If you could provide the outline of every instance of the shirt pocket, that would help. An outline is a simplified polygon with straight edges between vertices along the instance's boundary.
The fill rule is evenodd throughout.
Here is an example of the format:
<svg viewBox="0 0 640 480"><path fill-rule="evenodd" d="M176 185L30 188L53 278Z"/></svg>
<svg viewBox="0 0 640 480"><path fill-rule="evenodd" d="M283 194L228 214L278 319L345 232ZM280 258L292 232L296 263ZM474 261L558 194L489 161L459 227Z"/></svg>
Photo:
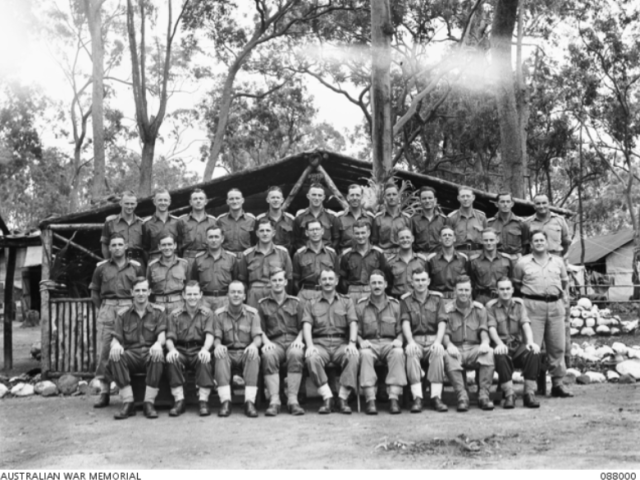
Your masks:
<svg viewBox="0 0 640 480"><path fill-rule="evenodd" d="M382 337L389 337L393 338L397 336L396 328L397 324L395 317L386 316L382 316L381 319L381 333L380 331Z"/></svg>
<svg viewBox="0 0 640 480"><path fill-rule="evenodd" d="M137 322L123 322L123 333L124 339L126 343L136 343L138 340L138 326Z"/></svg>
<svg viewBox="0 0 640 480"><path fill-rule="evenodd" d="M243 344L244 346L248 346L252 339L251 338L251 326L243 323L238 326L238 338L239 342Z"/></svg>
<svg viewBox="0 0 640 480"><path fill-rule="evenodd" d="M347 324L346 311L341 304L334 309L333 314L334 326L338 328L346 328Z"/></svg>
<svg viewBox="0 0 640 480"><path fill-rule="evenodd" d="M146 320L143 324L143 336L146 343L149 344L155 343L157 335L156 336L156 331L157 323L152 320Z"/></svg>

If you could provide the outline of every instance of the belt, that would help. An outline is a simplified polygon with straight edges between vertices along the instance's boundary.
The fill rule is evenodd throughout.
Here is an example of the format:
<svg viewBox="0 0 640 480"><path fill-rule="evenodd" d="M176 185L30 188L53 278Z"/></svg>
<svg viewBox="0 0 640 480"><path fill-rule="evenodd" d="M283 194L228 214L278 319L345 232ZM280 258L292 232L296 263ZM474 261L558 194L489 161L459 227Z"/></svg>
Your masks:
<svg viewBox="0 0 640 480"><path fill-rule="evenodd" d="M438 335L432 334L434 335L413 335L413 339L416 341L426 343L433 343Z"/></svg>
<svg viewBox="0 0 640 480"><path fill-rule="evenodd" d="M345 337L347 335L343 334L341 335L317 335L313 337L318 338L322 338L335 339L346 340Z"/></svg>
<svg viewBox="0 0 640 480"><path fill-rule="evenodd" d="M202 347L202 342L195 341L191 341L189 342L178 342L177 346L185 348Z"/></svg>
<svg viewBox="0 0 640 480"><path fill-rule="evenodd" d="M322 290L322 286L318 285L314 283L302 283L301 288L301 289L316 290Z"/></svg>
<svg viewBox="0 0 640 480"><path fill-rule="evenodd" d="M522 294L522 297L528 299L540 301L543 301L549 303L555 302L563 298L563 296L561 295L534 295Z"/></svg>
<svg viewBox="0 0 640 480"><path fill-rule="evenodd" d="M350 285L348 291L351 292L370 292L372 288L368 285Z"/></svg>
<svg viewBox="0 0 640 480"><path fill-rule="evenodd" d="M197 254L198 254L205 251L206 250L185 250L183 253L183 258L195 258Z"/></svg>
<svg viewBox="0 0 640 480"><path fill-rule="evenodd" d="M203 291L203 296L210 296L217 297L227 295L228 291L227 289L221 289L223 290Z"/></svg>
<svg viewBox="0 0 640 480"><path fill-rule="evenodd" d="M132 299L105 299L101 301L103 305L132 305L133 302Z"/></svg>
<svg viewBox="0 0 640 480"><path fill-rule="evenodd" d="M155 295L155 301L158 302L163 302L167 303L170 302L174 302L182 300L182 298L181 294L170 294L168 295Z"/></svg>

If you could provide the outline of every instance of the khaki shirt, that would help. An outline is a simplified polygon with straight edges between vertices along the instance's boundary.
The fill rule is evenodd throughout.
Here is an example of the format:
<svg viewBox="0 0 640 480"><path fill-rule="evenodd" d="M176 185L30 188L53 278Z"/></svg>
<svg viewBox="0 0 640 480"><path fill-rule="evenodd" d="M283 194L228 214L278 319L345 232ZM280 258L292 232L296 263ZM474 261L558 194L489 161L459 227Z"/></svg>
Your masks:
<svg viewBox="0 0 640 480"><path fill-rule="evenodd" d="M302 321L304 323L310 323L312 326L312 334L314 337L333 336L343 336L346 343L349 332L349 324L358 321L353 302L348 296L341 295L336 292L331 302L322 295L316 299L311 300L305 304Z"/></svg>
<svg viewBox="0 0 640 480"><path fill-rule="evenodd" d="M295 218L291 213L283 212L277 221L270 217L268 211L257 216L256 218L254 234L254 238L257 238L256 230L258 229L259 221L263 218L269 218L274 225L275 231L273 242L277 245L283 246L289 251L291 251L293 244L293 223Z"/></svg>
<svg viewBox="0 0 640 480"><path fill-rule="evenodd" d="M242 211L237 220L228 212L218 217L218 222L224 234L223 248L232 252L237 253L241 252L249 248L255 244L254 232L257 227L256 223L256 219L254 215L250 213Z"/></svg>
<svg viewBox="0 0 640 480"><path fill-rule="evenodd" d="M297 297L286 295L281 305L271 294L259 300L258 305L258 310L261 322L261 327L268 339L272 340L284 335L296 337L302 328L303 305Z"/></svg>
<svg viewBox="0 0 640 480"><path fill-rule="evenodd" d="M524 220L528 225L530 231L539 230L546 232L548 241L548 248L550 253L562 255L563 247L570 245L571 241L568 226L566 220L561 216L554 213L551 213L549 218L543 222L537 219L536 214Z"/></svg>
<svg viewBox="0 0 640 480"><path fill-rule="evenodd" d="M486 306L488 327L494 327L498 335L503 342L508 345L514 341L524 343L524 338L522 334L522 325L530 323L524 303L522 299L513 297L505 306L499 299L494 299L489 301Z"/></svg>
<svg viewBox="0 0 640 480"><path fill-rule="evenodd" d="M361 214L357 219L353 214L350 209L346 209L337 213L336 216L340 234L340 238L338 248L342 251L353 246L353 226L357 220L362 219L367 220L371 229L371 226L374 216L371 212L363 209Z"/></svg>
<svg viewBox="0 0 640 480"><path fill-rule="evenodd" d="M172 340L177 347L188 342L198 342L203 346L207 335L206 334L214 335L214 316L213 311L202 304L197 310L193 319L185 307L178 308L170 313L168 321L168 328L166 336L167 340Z"/></svg>
<svg viewBox="0 0 640 480"><path fill-rule="evenodd" d="M410 282L413 271L419 268L422 268L426 270L426 256L413 252L411 258L406 262L401 258L400 253L393 255L388 261L390 270L393 277L393 285L391 289L391 294L398 297L412 290Z"/></svg>
<svg viewBox="0 0 640 480"><path fill-rule="evenodd" d="M455 288L455 281L458 276L467 274L468 266L468 257L464 254L460 252L454 251L451 261L447 261L442 251L432 253L427 256L427 270L431 279L430 288L434 290L443 292L448 291L453 291Z"/></svg>
<svg viewBox="0 0 640 480"><path fill-rule="evenodd" d="M400 303L394 298L390 297L386 297L384 307L380 310L371 301L369 296L358 300L355 307L359 325L359 332L361 337L366 340L383 338L390 339L394 339L401 333L400 312Z"/></svg>
<svg viewBox="0 0 640 480"><path fill-rule="evenodd" d="M230 283L239 278L239 262L236 254L223 250L217 259L208 251L197 254L189 272L189 279L198 281L204 294L216 291L226 291Z"/></svg>
<svg viewBox="0 0 640 480"><path fill-rule="evenodd" d="M125 350L145 348L149 348L156 342L159 335L163 332L167 330L167 318L163 307L158 305L148 303L142 318L138 314L133 305L118 313L113 328L111 339L117 339Z"/></svg>
<svg viewBox="0 0 640 480"><path fill-rule="evenodd" d="M405 227L412 231L412 223L410 215L401 211L395 216L388 212L385 209L374 217L372 226L371 239L372 244L376 245L383 249L386 249L398 247L398 232Z"/></svg>
<svg viewBox="0 0 640 480"><path fill-rule="evenodd" d="M163 257L159 258L150 262L147 268L147 278L149 281L152 293L158 295L165 295L183 292L182 291L187 280L188 261L174 256L172 260L167 265Z"/></svg>
<svg viewBox="0 0 640 480"><path fill-rule="evenodd" d="M388 277L388 264L383 252L379 247L371 246L367 252L363 255L356 250L350 248L344 251L341 257L339 273L342 281L349 285L368 285L370 275L373 270L379 269Z"/></svg>
<svg viewBox="0 0 640 480"><path fill-rule="evenodd" d="M314 251L310 246L303 247L296 251L293 258L293 277L297 290L302 289L304 284L311 284L318 285L321 272L325 269L329 269L338 272L338 257L334 249L323 245L318 252Z"/></svg>
<svg viewBox="0 0 640 480"><path fill-rule="evenodd" d="M514 281L521 284L520 290L522 294L542 296L548 295L555 296L563 295L563 290L562 283L569 280L565 264L561 257L552 254L548 255L547 261L543 263L539 263L532 254L528 254L519 259L514 269Z"/></svg>
<svg viewBox="0 0 640 480"><path fill-rule="evenodd" d="M502 220L499 214L487 220L487 227L492 228L498 232L498 251L513 255L520 254L524 254L529 241L529 225L522 218L510 213L506 221Z"/></svg>
<svg viewBox="0 0 640 480"><path fill-rule="evenodd" d="M449 221L446 216L439 212L434 212L434 217L430 219L421 211L413 215L412 221L414 240L414 247L417 252L431 253L440 247L440 232L444 227L449 225Z"/></svg>
<svg viewBox="0 0 640 480"><path fill-rule="evenodd" d="M207 236L206 232L209 227L219 225L214 216L206 214L202 220L196 220L193 216L193 212L190 212L178 218L178 242L181 246L184 258L185 256L194 257L195 253L191 254L191 252L203 251L207 249ZM184 254L189 251L189 255Z"/></svg>
<svg viewBox="0 0 640 480"><path fill-rule="evenodd" d="M134 260L126 260L123 267L120 269L113 259L109 259L98 263L93 274L92 280L89 286L90 290L98 292L101 299L131 299L132 295L131 291L136 278L144 275L141 264Z"/></svg>
<svg viewBox="0 0 640 480"><path fill-rule="evenodd" d="M270 273L275 267L283 269L287 279L292 280L292 263L287 249L278 245L272 245L267 253L261 252L257 247L252 247L244 251L239 261L238 274L238 279L250 285L255 282L269 283Z"/></svg>
<svg viewBox="0 0 640 480"><path fill-rule="evenodd" d="M478 210L473 209L470 215L463 214L461 210L455 210L448 215L449 224L454 230L456 237L455 246L466 244L475 244L480 245L482 242L482 232L487 224L486 214Z"/></svg>
<svg viewBox="0 0 640 480"><path fill-rule="evenodd" d="M294 247L296 250L305 245L308 241L305 230L306 225L309 220L319 220L324 229L323 239L323 243L333 248L337 248L340 240L340 235L339 224L335 216L324 208L316 218L309 208L297 212L293 226Z"/></svg>
<svg viewBox="0 0 640 480"><path fill-rule="evenodd" d="M446 323L448 318L437 315L444 300L440 293L429 291L426 299L424 303L420 302L413 293L407 293L402 296L400 303L401 311L400 316L401 322L410 322L412 335L437 335L438 323Z"/></svg>
<svg viewBox="0 0 640 480"><path fill-rule="evenodd" d="M513 263L508 255L500 252L496 252L496 256L491 260L487 257L484 251L478 255L473 255L469 263L469 274L475 291L497 290L497 282L500 278L505 277L512 278L513 274Z"/></svg>
<svg viewBox="0 0 640 480"><path fill-rule="evenodd" d="M143 249L143 222L141 218L134 215L134 221L130 224L123 218L121 214L108 216L103 227L101 238L101 243L107 246L109 245L111 235L115 233L119 233L123 235L127 244L127 248L134 249Z"/></svg>
<svg viewBox="0 0 640 480"><path fill-rule="evenodd" d="M177 243L179 239L178 223L179 223L178 217L171 215L169 215L166 222L162 221L155 213L150 217L146 218L143 222L142 228L143 240L143 249L149 254L159 254L159 241L161 237L167 234L172 235ZM176 251L180 252L180 245L178 245Z"/></svg>
<svg viewBox="0 0 640 480"><path fill-rule="evenodd" d="M469 311L465 313L456 305L456 300L448 302L443 302L438 315L439 319L446 319L447 323L447 329L446 333L454 345L458 346L465 344L479 345L481 341L480 331L488 332L487 319L487 315L486 310L482 304L478 302L471 302Z"/></svg>
<svg viewBox="0 0 640 480"><path fill-rule="evenodd" d="M229 306L224 306L216 310L214 316L214 337L220 339L221 344L232 350L240 350L245 348L250 345L255 337L262 335L262 331L258 311L254 308L243 304L240 313L236 316L229 311Z"/></svg>

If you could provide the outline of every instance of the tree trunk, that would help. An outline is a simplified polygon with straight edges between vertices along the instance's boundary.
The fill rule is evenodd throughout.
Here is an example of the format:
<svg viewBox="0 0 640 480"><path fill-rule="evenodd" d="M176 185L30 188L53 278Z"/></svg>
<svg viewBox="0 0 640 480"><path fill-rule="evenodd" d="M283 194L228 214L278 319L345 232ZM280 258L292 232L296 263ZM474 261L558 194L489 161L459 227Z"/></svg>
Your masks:
<svg viewBox="0 0 640 480"><path fill-rule="evenodd" d="M516 75L517 82L516 99L516 106L518 114L518 124L520 135L520 148L522 161L523 179L523 199L527 188L526 182L529 177L527 146L527 128L530 112L529 104L530 98L525 76L523 69L522 50L522 45L524 34L524 13L526 0L520 0L518 15L517 44Z"/></svg>
<svg viewBox="0 0 640 480"><path fill-rule="evenodd" d="M504 187L511 191L513 195L520 198L524 197L524 174L520 122L517 108L512 65L511 42L516 22L518 0L499 0L495 11L491 34L492 56L495 67L495 92L498 109L501 139L501 160L504 171Z"/></svg>
<svg viewBox="0 0 640 480"><path fill-rule="evenodd" d="M152 192L153 170L154 151L155 151L156 136L151 136L143 145L140 168L140 177L139 190L138 194L141 196L150 196Z"/></svg>
<svg viewBox="0 0 640 480"><path fill-rule="evenodd" d="M69 213L74 213L78 211L80 194L80 173L82 161L81 154L81 150L77 144L74 150L74 154L73 169L70 188L69 199Z"/></svg>

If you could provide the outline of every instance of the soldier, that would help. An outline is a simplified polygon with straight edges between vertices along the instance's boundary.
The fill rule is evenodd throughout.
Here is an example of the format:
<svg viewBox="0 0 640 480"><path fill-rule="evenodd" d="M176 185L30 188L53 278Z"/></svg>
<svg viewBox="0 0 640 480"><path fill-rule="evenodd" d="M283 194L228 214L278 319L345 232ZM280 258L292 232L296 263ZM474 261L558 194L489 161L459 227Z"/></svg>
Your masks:
<svg viewBox="0 0 640 480"><path fill-rule="evenodd" d="M332 410L333 396L324 367L330 362L342 368L338 401L338 411L344 414L351 414L351 409L348 404L349 395L356 390L359 356L356 344L358 329L358 322L353 303L349 297L336 293L337 275L333 270L322 270L320 278L323 293L319 298L312 300L305 305L303 316L303 334L307 348L305 355L306 365L312 379L323 399L323 404L317 412L321 414L329 414Z"/></svg>
<svg viewBox="0 0 640 480"><path fill-rule="evenodd" d="M269 396L269 406L265 412L265 416L276 416L280 410L280 365L286 361L287 371L287 405L290 414L297 416L305 413L298 401L298 394L302 380L302 375L304 364L304 344L302 340L302 304L298 298L286 294L285 289L287 283L286 272L277 267L271 271L270 278L271 287L270 294L260 300L258 309L263 333L262 338L262 362L265 385Z"/></svg>
<svg viewBox="0 0 640 480"><path fill-rule="evenodd" d="M515 261L524 254L529 236L529 227L525 220L513 214L512 210L514 203L510 192L500 192L497 197L497 205L499 210L496 216L488 219L487 226L496 230L498 237L498 251L511 255L511 260Z"/></svg>
<svg viewBox="0 0 640 480"><path fill-rule="evenodd" d="M260 321L257 310L243 303L246 297L244 286L240 281L233 281L229 286L228 304L217 309L214 316L214 354L215 358L214 375L217 384L221 407L218 413L218 417L228 417L231 413L231 370L242 369L242 374L245 384L245 405L244 410L247 417L254 418L258 416L255 403L260 365L259 349L261 345L262 331L260 327Z"/></svg>
<svg viewBox="0 0 640 480"><path fill-rule="evenodd" d="M218 225L215 217L206 213L205 208L207 204L207 198L205 192L200 189L194 189L191 193L190 198L191 212L179 217L178 226L178 243L182 249L182 258L186 258L191 266L198 253L206 251L207 246L206 233L208 228L214 226Z"/></svg>
<svg viewBox="0 0 640 480"><path fill-rule="evenodd" d="M452 227L447 226L442 229L440 236L441 247L439 251L431 253L427 257L427 269L431 282L431 290L440 292L444 298L449 299L454 298L456 278L461 275L466 275L468 268L468 258L465 254L455 250L453 245L456 237Z"/></svg>
<svg viewBox="0 0 640 480"><path fill-rule="evenodd" d="M391 295L397 299L406 293L411 291L411 282L412 272L417 268L424 269L426 266L426 257L413 251L414 238L409 228L403 228L398 232L399 252L388 259L390 271L393 277L393 286L391 289Z"/></svg>
<svg viewBox="0 0 640 480"><path fill-rule="evenodd" d="M148 299L150 294L149 284L146 278L139 277L134 280L132 292L133 298L133 305L118 313L111 336L110 345L109 361L107 367L108 375L113 378L119 388L123 403L121 411L113 417L118 420L124 419L135 415L133 392L131 386L130 373L146 372L146 387L143 405L144 416L150 419L154 419L158 417L154 404L163 370L163 349L167 326L167 319L163 307L149 303Z"/></svg>
<svg viewBox="0 0 640 480"><path fill-rule="evenodd" d="M259 221L257 230L258 240L257 245L244 251L240 259L238 271L238 279L248 285L249 290L247 304L257 309L259 300L269 294L270 285L269 278L270 270L276 267L283 269L286 273L287 281L292 279L292 263L287 248L273 244L274 230L271 220L265 218Z"/></svg>
<svg viewBox="0 0 640 480"><path fill-rule="evenodd" d="M175 239L179 238L178 227L178 218L169 214L169 207L171 203L171 199L169 191L165 189L158 189L155 193L153 201L157 211L151 216L143 220L142 231L143 240L142 241L144 250L148 253L149 262L161 257L159 242L164 235L169 234ZM178 245L178 251L180 251L180 246Z"/></svg>
<svg viewBox="0 0 640 480"><path fill-rule="evenodd" d="M201 302L202 294L200 287L196 281L190 280L186 285L182 294L184 301L184 305L172 311L169 316L166 344L168 352L166 356L168 378L175 403L168 416L177 417L186 411L183 387L185 381L184 370L189 369L195 370L196 384L199 390L199 416L210 416L208 405L210 393L214 384L213 379L211 355L214 339L214 323L213 312Z"/></svg>
<svg viewBox="0 0 640 480"><path fill-rule="evenodd" d="M198 281L203 293L203 301L213 311L227 304L228 298L228 288L231 282L239 278L239 261L236 254L227 251L222 248L224 237L220 226L213 226L208 228L206 232L207 246L207 251L198 254L189 271L188 278Z"/></svg>
<svg viewBox="0 0 640 480"><path fill-rule="evenodd" d="M90 286L92 302L98 312L97 316L96 347L98 362L96 369L96 377L100 382L100 399L95 403L94 408L102 408L110 405L109 384L105 376L106 369L110 351L110 341L115 320L118 309L132 305L132 294L133 284L136 278L143 275L142 267L137 261L127 259L125 254L126 246L124 235L120 233L113 233L109 241L109 259L98 263L94 272Z"/></svg>
<svg viewBox="0 0 640 480"><path fill-rule="evenodd" d="M494 344L494 356L495 368L499 376L499 381L504 394L504 409L510 409L515 407L515 396L512 379L514 367L522 368L525 381L523 401L525 407L532 408L539 408L540 404L535 398L536 383L540 366L540 347L534 341L529 319L522 299L513 297L514 290L510 278L502 277L497 284L499 298L489 301L486 306L488 319L489 334Z"/></svg>
<svg viewBox="0 0 640 480"><path fill-rule="evenodd" d="M464 275L457 278L456 283L456 299L444 304L438 314L440 318L447 323L447 330L443 343L450 357L446 365L447 373L458 399L457 411L466 412L469 407L469 400L462 376L464 372L463 368L479 368L479 380L478 405L483 410L493 410L494 405L490 398L490 389L492 382L494 369L493 350L489 344L489 339L486 310L482 304L471 300L471 282L469 277Z"/></svg>
<svg viewBox="0 0 640 480"><path fill-rule="evenodd" d="M397 236L399 231L404 228L412 229L411 216L401 210L401 200L398 187L394 184L389 184L385 187L384 194L384 209L375 216L373 220L371 240L373 244L380 247L384 252L387 259L398 251L399 246Z"/></svg>
<svg viewBox="0 0 640 480"><path fill-rule="evenodd" d="M444 226L448 225L448 219L440 210L437 204L436 191L431 187L421 187L420 194L421 211L417 211L412 217L412 222L413 234L415 238L414 250L423 253L431 253L437 250L440 245L440 232Z"/></svg>
<svg viewBox="0 0 640 480"><path fill-rule="evenodd" d="M448 215L449 224L453 229L456 236L456 241L455 246L456 250L464 252L468 255L478 253L482 249L481 240L481 233L486 227L486 215L481 211L473 208L473 203L476 197L470 187L461 186L458 190L458 199L461 208L452 212Z"/></svg>
<svg viewBox="0 0 640 480"><path fill-rule="evenodd" d="M370 225L368 221L361 219L354 224L353 229L355 243L353 248L349 248L343 252L339 262L340 267L339 271L341 291L349 295L354 302L368 295L370 291L369 278L372 271L377 269L383 271L387 276L389 269L384 253L379 247L373 246L369 243L370 233Z"/></svg>
<svg viewBox="0 0 640 480"><path fill-rule="evenodd" d="M353 225L361 218L373 222L374 215L362 207L363 187L357 184L353 184L348 187L348 193L346 199L350 207L337 213L336 217L338 222L340 234L340 240L338 246L339 252L343 252L344 250L353 246Z"/></svg>
<svg viewBox="0 0 640 480"><path fill-rule="evenodd" d="M308 240L307 245L299 249L294 255L293 262L293 273L294 287L299 299L304 303L312 299L319 297L321 288L319 284L319 280L320 272L324 269L338 270L338 258L334 249L325 245L322 239L324 231L320 220L310 220L305 227L306 233Z"/></svg>
<svg viewBox="0 0 640 480"><path fill-rule="evenodd" d="M101 237L102 249L102 256L108 260L110 251L109 246L111 236L115 233L119 233L123 235L126 245L126 257L130 259L134 259L142 265L144 271L145 257L145 253L143 249L142 226L142 219L134 214L137 204L137 199L135 194L128 190L123 193L120 201L121 213L107 217L104 224Z"/></svg>
<svg viewBox="0 0 640 480"><path fill-rule="evenodd" d="M489 228L482 231L482 237L483 249L481 253L472 256L469 265L469 275L471 278L474 291L474 296L475 300L485 305L490 299L498 297L497 284L497 280L503 277L511 278L513 274L513 264L509 255L496 251L498 236L494 229Z"/></svg>
<svg viewBox="0 0 640 480"><path fill-rule="evenodd" d="M557 255L561 257L565 255L571 243L568 226L566 220L561 216L550 211L549 206L550 206L548 197L543 194L538 194L533 198L536 214L523 220L528 224L529 232L538 231L545 231L548 245L547 251L551 254Z"/></svg>
<svg viewBox="0 0 640 480"><path fill-rule="evenodd" d="M430 383L431 406L438 412L447 412L447 406L442 402L441 398L445 376L445 365L448 365L449 358L443 346L443 341L446 330L446 318L437 315L443 301L442 295L437 292L429 291L429 275L425 270L420 268L412 271L412 292L405 293L400 301L402 330L407 343L405 351L406 355L407 375L414 401L411 409L411 413L420 413L423 407L422 372L422 364L428 361L427 379Z"/></svg>
<svg viewBox="0 0 640 480"><path fill-rule="evenodd" d="M389 297L385 294L387 283L383 272L375 269L370 276L371 294L358 301L355 308L359 323L359 333L358 340L361 358L360 367L360 384L363 388L367 405L365 411L369 415L377 415L376 396L377 377L374 366L376 362L384 362L388 367L388 372L386 376L386 382L390 403L389 410L391 414L401 414L401 409L398 399L407 383L405 368L405 356L402 348L403 340L400 322L400 304L395 298Z"/></svg>
<svg viewBox="0 0 640 480"><path fill-rule="evenodd" d="M282 207L284 203L284 197L281 188L277 186L268 188L266 201L269 205L269 210L261 214L256 217L256 227L262 218L267 218L271 220L275 229L274 243L284 247L291 253L293 242L293 224L295 217L289 213L283 211Z"/></svg>
<svg viewBox="0 0 640 480"><path fill-rule="evenodd" d="M240 253L254 245L255 241L254 231L256 224L256 219L253 214L243 211L244 198L240 190L233 188L227 192L227 203L230 211L219 216L218 222L222 229L224 237L223 248L233 253Z"/></svg>
<svg viewBox="0 0 640 480"><path fill-rule="evenodd" d="M566 373L565 356L565 305L563 300L564 292L568 284L568 276L565 264L561 258L549 252L547 232L534 230L531 234L531 245L532 253L524 256L517 262L514 271L514 285L519 288L530 320L534 343L540 345L544 341L550 365L550 372L552 379L552 397L572 397L573 395L564 384L563 380Z"/></svg>
<svg viewBox="0 0 640 480"><path fill-rule="evenodd" d="M335 249L338 246L340 238L339 224L334 214L324 209L323 204L325 197L325 192L323 187L318 183L312 183L306 196L309 200L309 207L297 213L293 226L294 248L297 250L306 244L308 238L305 238L304 227L309 220L316 219L321 222L324 230L323 239L324 244L330 246Z"/></svg>
<svg viewBox="0 0 640 480"><path fill-rule="evenodd" d="M147 268L147 278L150 284L154 303L159 304L164 306L167 312L171 312L176 308L182 306L182 291L187 280L188 264L186 260L179 258L175 255L176 247L177 246L174 238L170 233L166 233L158 239L158 244L162 256L150 262Z"/></svg>

